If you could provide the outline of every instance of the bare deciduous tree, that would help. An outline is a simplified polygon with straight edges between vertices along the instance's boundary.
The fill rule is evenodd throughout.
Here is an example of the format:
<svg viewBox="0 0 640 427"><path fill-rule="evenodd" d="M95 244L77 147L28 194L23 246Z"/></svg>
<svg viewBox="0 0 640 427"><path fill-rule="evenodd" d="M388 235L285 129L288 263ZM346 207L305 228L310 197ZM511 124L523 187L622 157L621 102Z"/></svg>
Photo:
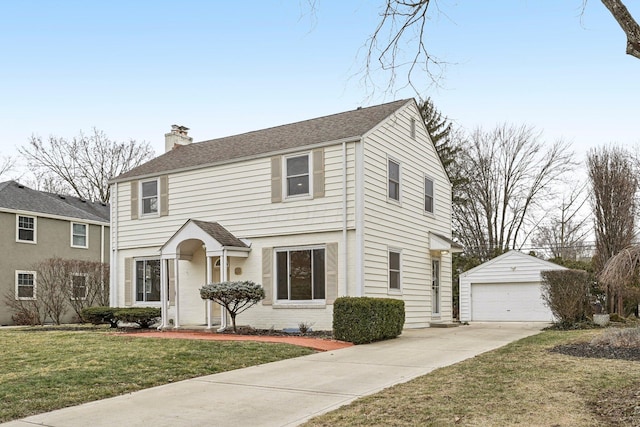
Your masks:
<svg viewBox="0 0 640 427"><path fill-rule="evenodd" d="M595 226L596 249L595 262L595 269L597 273L601 272L609 259L632 244L635 230L636 196L638 185L638 173L631 153L620 147L610 146L591 149L588 154L587 164L592 197L592 204ZM612 312L622 313L623 308L622 293L609 282L606 290L609 309Z"/></svg>
<svg viewBox="0 0 640 427"><path fill-rule="evenodd" d="M478 128L470 137L462 151L460 163L461 173L469 178L460 187L462 202L453 205L454 234L465 247L467 255L485 261L507 250L521 247L539 220L533 213L548 197L558 191L556 187L563 175L575 166L568 145L560 141L546 148L541 139L541 134L530 127L502 125L489 133Z"/></svg>
<svg viewBox="0 0 640 427"><path fill-rule="evenodd" d="M14 165L15 165L15 159L14 159L10 156L1 156L0 159L0 179L1 181L3 175L11 171L12 170Z"/></svg>
<svg viewBox="0 0 640 427"><path fill-rule="evenodd" d="M567 260L576 260L580 257L586 255L585 240L590 231L588 226L589 216L583 213L583 209L589 200L584 191L587 184L580 186L574 186L572 191L567 196L563 196L562 202L554 212L547 212L548 219L539 226L532 239L534 245L549 251L552 258Z"/></svg>
<svg viewBox="0 0 640 427"><path fill-rule="evenodd" d="M92 261L60 260L58 261L64 264L67 271L67 275L70 279L69 285L66 289L68 298L71 306L78 318L82 320L82 309L93 306L109 306L109 264Z"/></svg>
<svg viewBox="0 0 640 427"><path fill-rule="evenodd" d="M109 306L109 265L101 262L72 260L57 258L49 258L35 264L32 268L35 272L35 280L34 299L17 299L14 290L4 295L5 304L14 312L13 319L18 324L44 324L47 320L59 325L65 319L65 314L72 308L79 320L83 320L81 315L82 309L92 306Z"/></svg>
<svg viewBox="0 0 640 427"><path fill-rule="evenodd" d="M378 68L389 72L388 88L392 88L396 80L398 70L406 69L406 84L412 87L420 94L413 82L420 80L420 85L423 85L422 79L415 79L414 74L420 71L425 72L428 79L436 84L446 63L433 56L428 49L425 34L428 22L433 18L431 11L435 8L437 13L443 14L435 0L385 0L384 10L381 14L381 18L375 30L366 43L365 77L370 77L373 71ZM627 37L627 53L640 59L640 27L621 0L600 0L614 18ZM583 0L583 8L586 7L587 0Z"/></svg>
<svg viewBox="0 0 640 427"><path fill-rule="evenodd" d="M27 146L19 149L39 182L38 188L58 193L69 193L88 200L109 203L110 189L108 181L116 176L129 170L152 158L154 154L150 144L146 142L139 143L133 140L126 142L111 141L104 132L94 128L92 134L86 135L81 131L80 135L69 140L61 137L50 136L47 141L38 136L32 136Z"/></svg>
<svg viewBox="0 0 640 427"><path fill-rule="evenodd" d="M57 325L62 323L63 318L69 307L68 302L68 293L67 291L69 280L68 268L56 258L51 258L37 263L34 268L37 277L36 286L36 297L43 305L48 317Z"/></svg>

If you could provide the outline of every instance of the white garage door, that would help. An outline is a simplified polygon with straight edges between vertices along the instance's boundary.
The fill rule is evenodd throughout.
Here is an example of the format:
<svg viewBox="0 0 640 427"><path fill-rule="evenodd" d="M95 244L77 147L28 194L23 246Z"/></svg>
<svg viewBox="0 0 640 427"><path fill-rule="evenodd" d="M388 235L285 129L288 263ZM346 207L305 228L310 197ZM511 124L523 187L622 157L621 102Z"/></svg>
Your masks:
<svg viewBox="0 0 640 427"><path fill-rule="evenodd" d="M471 284L471 306L472 310L471 317L473 321L552 321L553 317L550 311L543 303L541 296L540 285L536 283L507 283L503 284Z"/></svg>

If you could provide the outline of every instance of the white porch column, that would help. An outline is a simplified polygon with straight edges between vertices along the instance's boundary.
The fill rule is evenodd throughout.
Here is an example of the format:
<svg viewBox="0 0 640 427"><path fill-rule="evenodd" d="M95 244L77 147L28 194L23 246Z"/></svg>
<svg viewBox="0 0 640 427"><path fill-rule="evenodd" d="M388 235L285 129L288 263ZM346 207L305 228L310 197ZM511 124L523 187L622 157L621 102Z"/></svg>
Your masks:
<svg viewBox="0 0 640 427"><path fill-rule="evenodd" d="M223 248L222 255L220 265L220 278L222 282L226 282L228 280L227 269L227 250ZM219 331L223 331L227 326L227 316L226 309L221 306L221 325Z"/></svg>
<svg viewBox="0 0 640 427"><path fill-rule="evenodd" d="M206 268L207 284L211 284L213 275L212 270L212 257L206 255ZM210 330L212 326L212 301L209 299L207 299L207 330Z"/></svg>
<svg viewBox="0 0 640 427"><path fill-rule="evenodd" d="M175 316L174 329L178 329L180 327L179 314L180 310L179 295L179 290L180 292L179 285L179 259L177 256L174 260L174 265L175 279L174 277L175 285Z"/></svg>
<svg viewBox="0 0 640 427"><path fill-rule="evenodd" d="M161 287L160 291L161 305L161 323L158 329L163 330L167 325L167 293L168 289L167 287L168 283L167 264L167 260L161 258L160 265L160 279Z"/></svg>

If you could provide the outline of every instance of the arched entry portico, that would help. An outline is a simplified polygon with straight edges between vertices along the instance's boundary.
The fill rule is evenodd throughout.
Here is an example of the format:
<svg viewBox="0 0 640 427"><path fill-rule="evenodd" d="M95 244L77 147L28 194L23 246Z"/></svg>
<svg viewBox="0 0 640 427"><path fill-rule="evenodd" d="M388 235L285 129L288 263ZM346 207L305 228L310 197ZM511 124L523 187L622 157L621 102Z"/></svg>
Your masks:
<svg viewBox="0 0 640 427"><path fill-rule="evenodd" d="M180 328L182 316L189 319L195 318L192 311L197 310L199 296L198 289L205 283L210 283L216 280L224 281L228 280L228 267L230 257L248 257L250 250L248 242L239 239L234 236L218 223L190 219L161 247L161 283L165 284L161 288L161 328L169 327L169 296L167 292L175 295L173 313L174 328ZM206 305L207 329L212 327L212 302L207 300ZM219 278L215 276L214 264L218 261L225 267L220 269ZM221 328L226 327L227 316L223 309L221 313ZM170 278L169 271L173 269L173 282Z"/></svg>

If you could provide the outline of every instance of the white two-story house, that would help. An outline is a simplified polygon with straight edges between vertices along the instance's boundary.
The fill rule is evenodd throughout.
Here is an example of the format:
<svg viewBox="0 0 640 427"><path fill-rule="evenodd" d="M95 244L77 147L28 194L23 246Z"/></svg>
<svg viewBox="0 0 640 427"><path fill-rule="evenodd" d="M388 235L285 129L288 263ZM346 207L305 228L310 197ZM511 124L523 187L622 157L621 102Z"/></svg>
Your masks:
<svg viewBox="0 0 640 427"><path fill-rule="evenodd" d="M296 328L302 321L318 330L331 330L333 301L340 296L394 297L405 301L407 329L452 321L451 251L459 249L451 239L451 186L413 99L408 99L223 138L194 143L183 126L175 126L166 136L166 153L112 180L112 306L153 306L162 307L162 327L225 324L227 318L217 305L201 299L198 291L206 282L250 280L263 285L267 298L238 317L238 322L258 328Z"/></svg>

